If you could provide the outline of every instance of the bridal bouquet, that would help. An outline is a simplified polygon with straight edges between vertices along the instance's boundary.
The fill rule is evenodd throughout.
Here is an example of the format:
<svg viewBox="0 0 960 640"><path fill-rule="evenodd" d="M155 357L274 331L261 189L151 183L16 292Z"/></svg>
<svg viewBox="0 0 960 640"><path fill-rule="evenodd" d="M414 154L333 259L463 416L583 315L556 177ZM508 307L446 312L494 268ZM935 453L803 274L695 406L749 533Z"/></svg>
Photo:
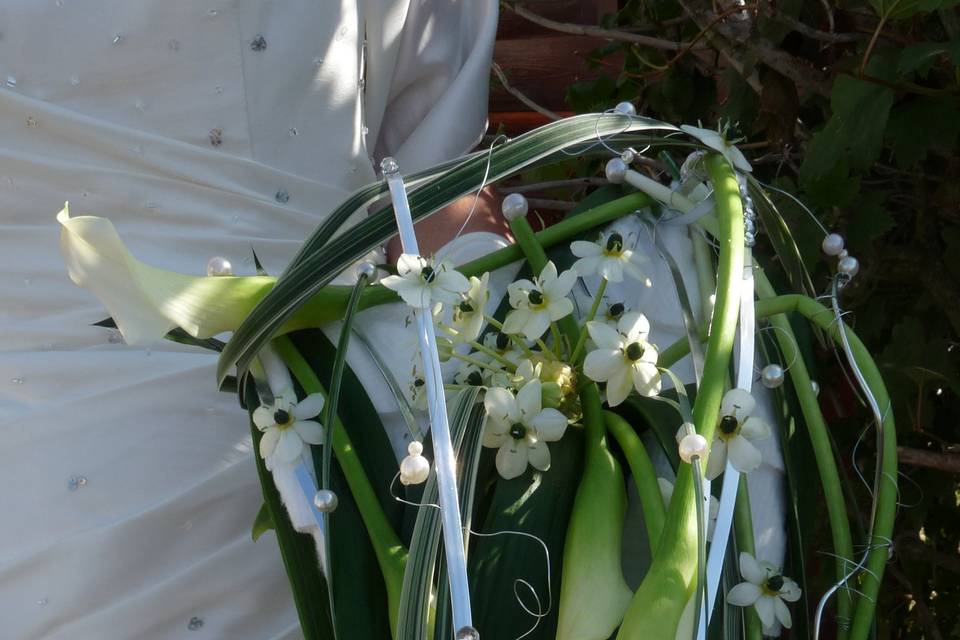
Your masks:
<svg viewBox="0 0 960 640"><path fill-rule="evenodd" d="M832 638L869 638L896 510L896 443L890 403L875 364L842 316L839 293L859 269L837 233L824 235L823 250L838 265L827 295L817 298L767 186L752 177L750 164L722 132L643 119L624 103L612 111L562 120L471 156L402 178L395 164L384 163L385 180L356 191L314 231L282 275L234 276L225 260L212 260L206 277L171 273L144 264L129 254L108 220L61 211L62 249L73 281L99 295L129 344L167 338L219 351L218 383L246 407L265 501L253 526L253 537L275 530L305 636L312 639L556 638L561 640L759 638L788 630L809 638L832 626ZM564 220L535 234L529 224L527 200L515 193L502 202L516 244L461 265L416 253L411 223L490 183L571 157L602 158L608 184L594 192ZM776 432L808 441L823 493L833 547L828 575L815 580L804 562L810 543L792 534L784 567L758 559L746 476L763 463L758 443ZM794 329L801 318L820 340L836 343L873 415L877 458L870 522L855 545L829 432ZM397 462L375 408L345 359L357 314L387 302L405 304L421 348L406 380L381 367L409 431L407 455ZM650 285L650 265L659 259L669 264L675 286L686 336L674 344L654 344L647 311L608 296L608 284L628 291ZM665 224L690 230L703 312L698 315L671 254L656 234ZM752 253L757 237L764 230L793 294L778 294ZM755 409L755 349L767 359L759 378L784 408L784 419L768 425ZM406 249L396 266L357 262L399 229ZM516 263L520 271L501 301L491 297L490 273ZM388 192L393 202L351 228L342 228L353 213L379 203ZM643 526L625 526L629 488L636 496ZM667 185L634 168L653 159L672 180ZM650 235L655 253L638 251L637 228ZM440 362L457 362L453 379L440 376ZM683 360L694 373L685 381L672 369ZM336 323L336 346L317 329ZM345 271L357 281L354 286L330 284Z"/></svg>

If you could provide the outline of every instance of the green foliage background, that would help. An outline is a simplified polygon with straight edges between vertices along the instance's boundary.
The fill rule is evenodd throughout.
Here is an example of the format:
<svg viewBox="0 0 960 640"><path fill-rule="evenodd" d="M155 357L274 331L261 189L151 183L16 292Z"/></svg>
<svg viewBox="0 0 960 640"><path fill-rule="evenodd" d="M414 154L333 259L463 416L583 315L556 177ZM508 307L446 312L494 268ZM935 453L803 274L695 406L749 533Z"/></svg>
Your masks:
<svg viewBox="0 0 960 640"><path fill-rule="evenodd" d="M739 137L759 179L782 188L808 204L821 223L845 236L849 252L861 261L861 272L843 294L842 306L852 312L856 330L877 357L894 400L901 446L936 453L955 466L960 456L960 166L960 18L954 1L872 0L868 2L765 2L736 5L728 0L629 0L599 26L612 32L609 44L590 53L588 61L602 72L597 79L569 86L566 102L578 113L601 111L624 99L634 102L640 114L672 122L730 123L732 137ZM879 605L878 638L960 638L960 487L957 474L929 467L902 464L902 502L891 565ZM849 386L832 350L814 349L822 403L840 452L850 452L868 419ZM836 263L820 254L821 231L808 215L787 197L775 198L792 226L800 252L818 290L825 290ZM868 515L869 496L856 476L854 460L845 453L843 470L862 525ZM621 40L622 33L645 35L672 42L695 42L674 52ZM802 525L822 549L830 549L821 512ZM869 476L875 456L870 438L866 438L855 461ZM808 574L822 573L829 559L823 556L806 558ZM761 235L758 250L772 257L772 250Z"/></svg>

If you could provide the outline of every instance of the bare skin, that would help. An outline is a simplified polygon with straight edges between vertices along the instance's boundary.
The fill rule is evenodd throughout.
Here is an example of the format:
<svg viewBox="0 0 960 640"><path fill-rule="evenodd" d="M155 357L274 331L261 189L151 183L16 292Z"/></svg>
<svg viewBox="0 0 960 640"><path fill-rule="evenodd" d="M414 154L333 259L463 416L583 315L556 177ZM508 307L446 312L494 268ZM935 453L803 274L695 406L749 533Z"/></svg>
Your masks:
<svg viewBox="0 0 960 640"><path fill-rule="evenodd" d="M420 252L425 256L430 256L456 236L469 216L469 221L461 233L484 231L496 233L512 240L508 226L500 211L499 198L491 188L482 190L471 217L470 212L474 204L475 195L466 196L454 202L415 225ZM399 237L395 236L386 244L387 259L390 264L395 264L402 251Z"/></svg>

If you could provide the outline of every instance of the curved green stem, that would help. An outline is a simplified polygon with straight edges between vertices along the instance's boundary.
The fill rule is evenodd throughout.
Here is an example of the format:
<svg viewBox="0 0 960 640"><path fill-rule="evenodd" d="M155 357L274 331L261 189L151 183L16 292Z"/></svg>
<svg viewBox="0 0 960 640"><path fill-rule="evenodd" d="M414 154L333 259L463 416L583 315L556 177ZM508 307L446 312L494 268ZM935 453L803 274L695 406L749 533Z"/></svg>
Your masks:
<svg viewBox="0 0 960 640"><path fill-rule="evenodd" d="M649 543L652 556L663 528L666 511L662 495L660 491L655 470L642 442L633 429L620 415L607 410L604 414L607 429L615 438L623 451L631 470L639 496Z"/></svg>
<svg viewBox="0 0 960 640"><path fill-rule="evenodd" d="M570 364L575 367L580 355L584 348L586 343L586 339L588 334L586 324L595 318L604 294L607 284L606 278L601 278L600 284L595 294L591 308L583 322L583 326L580 330L575 346L570 357Z"/></svg>
<svg viewBox="0 0 960 640"><path fill-rule="evenodd" d="M740 474L737 490L737 496L734 511L734 526L736 543L739 551L756 556L754 533L747 480L746 474ZM745 633L747 640L762 640L762 624L753 606L744 610Z"/></svg>
<svg viewBox="0 0 960 640"><path fill-rule="evenodd" d="M391 526L369 481L354 447L339 417L335 416L333 422L333 451L343 472L373 546L377 560L384 578L388 599L391 628L395 630L405 568L408 552ZM313 370L288 338L281 336L273 341L274 347L306 393L327 393Z"/></svg>
<svg viewBox="0 0 960 640"><path fill-rule="evenodd" d="M716 236L720 245L717 292L704 364L704 372L694 407L694 422L699 433L710 442L715 429L732 351L739 306L739 294L744 260L743 213L737 181L728 163L719 155L711 155L705 162L713 184L719 228ZM622 640L638 638L674 638L684 608L690 597L695 576L698 540L693 479L690 466L684 463L680 469L673 499L670 504L660 543L650 568L634 597L618 636Z"/></svg>

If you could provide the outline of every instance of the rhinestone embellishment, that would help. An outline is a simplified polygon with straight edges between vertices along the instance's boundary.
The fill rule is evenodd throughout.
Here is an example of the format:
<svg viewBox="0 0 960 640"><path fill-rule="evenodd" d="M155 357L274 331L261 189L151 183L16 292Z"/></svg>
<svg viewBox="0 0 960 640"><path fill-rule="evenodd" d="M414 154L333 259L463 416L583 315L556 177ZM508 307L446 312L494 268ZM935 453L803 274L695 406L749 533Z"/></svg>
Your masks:
<svg viewBox="0 0 960 640"><path fill-rule="evenodd" d="M264 35L258 35L251 43L251 49L256 52L264 51L267 47L267 42L263 36Z"/></svg>
<svg viewBox="0 0 960 640"><path fill-rule="evenodd" d="M203 619L198 617L194 616L189 621L187 626L188 630L195 631L200 629L203 627L204 623Z"/></svg>
<svg viewBox="0 0 960 640"><path fill-rule="evenodd" d="M286 203L290 200L290 196L287 190L283 189L279 189L275 195L275 200L280 203Z"/></svg>

